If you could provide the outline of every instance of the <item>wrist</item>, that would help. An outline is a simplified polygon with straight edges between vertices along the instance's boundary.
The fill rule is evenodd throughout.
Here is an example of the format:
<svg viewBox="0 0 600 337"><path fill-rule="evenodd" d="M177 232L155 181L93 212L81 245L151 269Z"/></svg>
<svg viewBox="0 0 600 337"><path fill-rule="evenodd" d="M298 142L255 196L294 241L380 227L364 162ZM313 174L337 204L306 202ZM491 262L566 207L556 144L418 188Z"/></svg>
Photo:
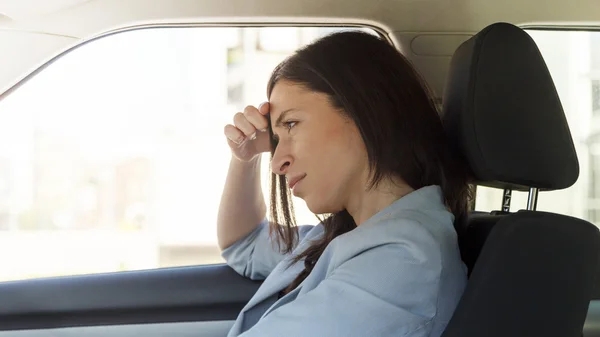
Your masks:
<svg viewBox="0 0 600 337"><path fill-rule="evenodd" d="M236 164L237 165L251 167L258 166L260 163L261 159L261 155L257 154L251 159L247 160L243 160L238 158L234 155L232 155L230 160L232 164Z"/></svg>

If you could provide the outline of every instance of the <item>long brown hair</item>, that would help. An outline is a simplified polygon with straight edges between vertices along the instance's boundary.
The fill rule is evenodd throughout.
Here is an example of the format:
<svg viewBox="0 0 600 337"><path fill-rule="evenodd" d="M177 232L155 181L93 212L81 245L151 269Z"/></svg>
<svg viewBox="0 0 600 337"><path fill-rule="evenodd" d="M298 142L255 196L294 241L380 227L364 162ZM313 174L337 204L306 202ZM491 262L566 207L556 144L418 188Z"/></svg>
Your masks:
<svg viewBox="0 0 600 337"><path fill-rule="evenodd" d="M347 31L329 35L297 51L274 69L268 84L267 93L269 97L275 85L282 79L299 84L310 90L328 95L331 104L352 120L358 128L365 144L372 178L368 187L372 188L385 178L399 177L415 190L430 185L440 185L446 205L457 219L466 213L470 191L468 183L469 174L463 158L449 145L436 107L429 90L422 79L407 59L390 44L378 37L357 31ZM285 177L272 174L271 183L271 235L275 235L282 253L290 253L297 245L298 233L294 217L291 196ZM292 264L304 260L304 269L284 292L292 291L306 278L329 243L336 237L357 227L355 221L346 209L321 219L325 234L293 259ZM277 145L269 122L273 154Z"/></svg>

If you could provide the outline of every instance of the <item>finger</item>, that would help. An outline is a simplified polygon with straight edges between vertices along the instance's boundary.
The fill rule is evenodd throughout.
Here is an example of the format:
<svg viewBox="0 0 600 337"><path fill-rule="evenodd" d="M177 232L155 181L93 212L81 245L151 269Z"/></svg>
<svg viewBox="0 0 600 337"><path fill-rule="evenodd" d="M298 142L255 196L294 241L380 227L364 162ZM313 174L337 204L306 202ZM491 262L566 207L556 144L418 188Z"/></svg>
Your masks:
<svg viewBox="0 0 600 337"><path fill-rule="evenodd" d="M234 126L240 130L245 136L249 137L256 133L257 129L250 122L243 113L237 113L234 117Z"/></svg>
<svg viewBox="0 0 600 337"><path fill-rule="evenodd" d="M225 136L231 141L239 145L240 144L246 139L246 137L241 130L240 130L233 125L229 124L225 126L224 131Z"/></svg>
<svg viewBox="0 0 600 337"><path fill-rule="evenodd" d="M244 109L244 115L246 118L255 128L255 129L265 132L268 126L268 122L267 118L260 113L258 109L252 106L249 106Z"/></svg>
<svg viewBox="0 0 600 337"><path fill-rule="evenodd" d="M260 104L258 109L261 115L262 114L264 116L270 112L270 103L268 102L264 102Z"/></svg>

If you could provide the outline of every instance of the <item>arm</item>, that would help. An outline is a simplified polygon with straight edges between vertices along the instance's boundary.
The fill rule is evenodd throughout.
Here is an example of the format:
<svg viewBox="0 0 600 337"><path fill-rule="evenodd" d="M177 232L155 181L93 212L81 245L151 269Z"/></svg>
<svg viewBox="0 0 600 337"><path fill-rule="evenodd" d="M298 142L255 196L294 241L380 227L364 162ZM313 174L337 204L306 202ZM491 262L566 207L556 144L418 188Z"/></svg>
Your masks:
<svg viewBox="0 0 600 337"><path fill-rule="evenodd" d="M270 239L268 225L265 219L266 207L260 181L260 154L270 150L270 140L267 132L268 122L265 116L269 111L269 103L260 105L258 109L251 106L246 107L243 113L237 113L234 117L234 125L226 125L224 131L229 145L232 151L232 156L220 204L217 222L217 233L219 246L222 250L222 255L230 266L240 274L249 278L258 280L266 278L274 268L285 256L278 251L276 244ZM312 226L303 226L298 229L300 242Z"/></svg>
<svg viewBox="0 0 600 337"><path fill-rule="evenodd" d="M416 242L396 243L374 247L343 263L313 289L304 294L299 294L297 299L278 308L259 321L256 325L240 336L244 337L299 336L327 336L331 337L372 336L383 336L414 337L429 336L437 307L439 280L441 272L441 258L434 240Z"/></svg>
<svg viewBox="0 0 600 337"><path fill-rule="evenodd" d="M260 156L256 156L248 161L242 161L232 156L225 184L220 203L217 222L217 234L219 247L223 250L232 245L239 240L247 236L254 231L265 217L266 213L266 207L260 181Z"/></svg>
<svg viewBox="0 0 600 337"><path fill-rule="evenodd" d="M221 199L217 223L218 239L222 254L228 265L241 275L256 280L265 279L278 262L284 258L272 245L269 236L268 223L265 219L266 213L266 207L260 182L260 156L256 156L248 162L232 157L223 193Z"/></svg>
<svg viewBox="0 0 600 337"><path fill-rule="evenodd" d="M282 261L286 255L280 252L276 243L272 241L269 235L269 223L265 218L254 230L245 237L235 243L222 251L222 255L227 262L228 265L241 275L249 278L253 280L263 280L268 276L278 263ZM298 242L301 242L314 227L313 225L298 226L299 238Z"/></svg>

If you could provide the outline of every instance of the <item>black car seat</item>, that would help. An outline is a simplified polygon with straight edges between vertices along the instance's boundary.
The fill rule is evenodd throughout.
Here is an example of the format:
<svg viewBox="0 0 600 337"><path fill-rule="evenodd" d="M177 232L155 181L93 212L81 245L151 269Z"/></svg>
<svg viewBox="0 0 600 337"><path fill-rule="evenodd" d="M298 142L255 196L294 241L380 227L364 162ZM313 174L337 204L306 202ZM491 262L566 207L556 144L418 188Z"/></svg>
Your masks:
<svg viewBox="0 0 600 337"><path fill-rule="evenodd" d="M563 215L536 211L538 192L567 188L576 182L579 174L579 166L572 139L556 89L543 59L535 43L526 32L510 24L498 23L488 27L461 45L452 58L442 109L444 125L452 143L463 153L471 168L475 184L503 189L506 197L499 212L472 214L461 222L464 231L460 235L461 254L471 273L463 296L443 336L448 337L560 337L581 336L600 256L600 236L597 227L583 220ZM526 210L510 213L507 205L512 190L530 191Z"/></svg>

